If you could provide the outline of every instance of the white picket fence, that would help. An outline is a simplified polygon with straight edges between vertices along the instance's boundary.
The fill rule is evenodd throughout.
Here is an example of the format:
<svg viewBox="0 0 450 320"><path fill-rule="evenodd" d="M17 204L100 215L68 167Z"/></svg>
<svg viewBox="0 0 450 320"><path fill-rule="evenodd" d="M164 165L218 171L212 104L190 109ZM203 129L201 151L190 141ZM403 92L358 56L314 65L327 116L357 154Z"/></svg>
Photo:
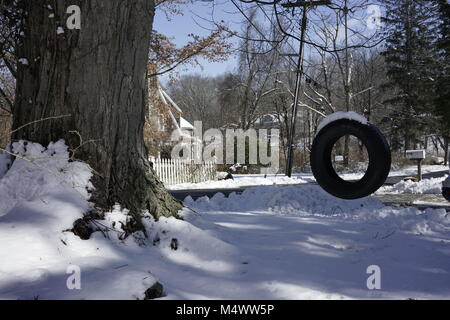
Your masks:
<svg viewBox="0 0 450 320"><path fill-rule="evenodd" d="M153 158L149 160L153 163L153 167L160 180L166 184L191 183L195 183L217 179L217 169L215 161L207 161L200 164L196 164L191 160L170 159L158 158Z"/></svg>

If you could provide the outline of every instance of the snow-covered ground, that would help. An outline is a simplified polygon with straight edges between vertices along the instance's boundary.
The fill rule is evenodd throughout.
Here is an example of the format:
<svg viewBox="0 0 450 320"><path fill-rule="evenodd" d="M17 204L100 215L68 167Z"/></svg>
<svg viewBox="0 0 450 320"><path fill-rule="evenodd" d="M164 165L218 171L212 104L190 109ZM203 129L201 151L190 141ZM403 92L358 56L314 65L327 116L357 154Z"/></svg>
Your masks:
<svg viewBox="0 0 450 320"><path fill-rule="evenodd" d="M420 182L416 182L408 180L406 181L402 181L392 186L385 186L379 189L376 193L382 193L405 194L405 193L412 194L441 194L442 186L443 181L449 176L447 175L443 177L424 179Z"/></svg>
<svg viewBox="0 0 450 320"><path fill-rule="evenodd" d="M186 183L170 185L165 186L170 190L178 190L201 189L232 189L247 186L281 185L298 184L302 184L316 181L312 175L294 175L290 178L283 175L267 175L266 177L263 175L235 175L233 180L208 181L197 183Z"/></svg>
<svg viewBox="0 0 450 320"><path fill-rule="evenodd" d="M109 240L97 233L92 240L82 241L72 233L63 231L71 228L74 221L82 216L89 207L88 199L89 195L91 171L89 167L79 162L68 162L67 148L61 141L50 145L46 150L37 144L14 143L13 152L23 155L34 163L17 159L0 181L0 298L18 299L115 298L142 298L145 290L155 282L155 278L148 272L147 266L132 263L124 273L117 268L133 259L135 246L119 242L114 232ZM66 282L74 266L81 269L82 290L68 290ZM113 212L109 219L117 218L117 213ZM6 162L3 155L0 162ZM110 220L104 224L111 224Z"/></svg>
<svg viewBox="0 0 450 320"><path fill-rule="evenodd" d="M231 189L250 186L281 185L299 184L315 182L315 177L311 174L305 173L303 174L293 174L291 178L287 177L283 174L273 175L254 174L242 175L233 175L234 180L209 181L197 183L184 183L180 184L166 185L169 190L179 190L202 189ZM417 175L417 166L412 166L399 170L394 170L390 172L389 176L396 176ZM423 173L438 172L448 170L448 167L440 165L424 165L422 171ZM365 173L349 173L347 174L342 174L341 177L346 180L356 180L361 178Z"/></svg>
<svg viewBox="0 0 450 320"><path fill-rule="evenodd" d="M402 299L413 298L450 298L450 218L444 209L421 212L414 208L397 208L387 207L374 197L351 201L336 199L315 186L299 186L273 187L248 188L242 195L235 195L227 199L219 194L210 200L203 198L196 201L186 200L186 204L198 212L189 219L193 224L210 231L234 246L247 264L240 267L242 275L232 275L229 285L241 285L241 291L234 293L239 298L249 297L283 299L388 298ZM367 266L376 265L381 268L382 282L380 291L371 291L366 288Z"/></svg>
<svg viewBox="0 0 450 320"><path fill-rule="evenodd" d="M13 150L33 159L34 164L18 159L0 180L0 298L19 299L143 299L145 290L157 281L164 285L165 299L372 299L382 298L405 299L450 298L450 217L443 208L420 211L414 208L396 208L384 206L379 200L373 197L350 201L340 200L329 195L316 186L301 185L283 186L262 186L248 189L241 195L232 194L228 199L219 194L211 199L185 200L184 221L164 217L157 222L147 216L145 221L149 234L148 241L139 234L121 241L121 224L127 220L126 211L116 207L100 225L111 230L103 234L97 231L90 240L83 241L66 230L88 209L91 170L81 162L67 162L67 149L61 141L45 149L35 144L17 144ZM381 290L368 290L367 285L367 267L376 265L381 269ZM66 283L80 269L81 290L69 290Z"/></svg>
<svg viewBox="0 0 450 320"><path fill-rule="evenodd" d="M399 176L417 176L417 166L409 166L404 168L396 170L391 170L389 174L390 177ZM446 166L440 165L423 165L422 168L422 172L423 174L435 172L447 171L450 169ZM359 179L363 177L364 173L348 173L344 174L340 174L341 177L346 180L355 180Z"/></svg>
<svg viewBox="0 0 450 320"><path fill-rule="evenodd" d="M390 176L397 176L410 175L414 176L417 175L417 166L409 166L407 167L402 169L391 171ZM445 171L449 171L449 167L448 166L440 165L423 165L422 168L422 173L427 173Z"/></svg>

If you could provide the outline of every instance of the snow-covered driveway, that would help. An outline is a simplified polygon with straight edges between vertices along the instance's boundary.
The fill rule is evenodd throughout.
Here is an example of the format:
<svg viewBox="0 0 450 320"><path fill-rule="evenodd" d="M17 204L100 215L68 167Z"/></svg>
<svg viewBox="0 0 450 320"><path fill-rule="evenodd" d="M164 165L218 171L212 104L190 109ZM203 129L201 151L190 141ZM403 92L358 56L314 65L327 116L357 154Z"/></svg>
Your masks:
<svg viewBox="0 0 450 320"><path fill-rule="evenodd" d="M229 199L218 196L210 200L206 198L187 202L198 214L189 214L188 221L231 245L234 253L226 263L230 264L228 269L220 271L211 270L206 274L199 273L192 280L190 287L203 297L275 299L396 298L400 299L415 298L450 298L450 219L444 210L431 210L421 212L414 208L398 209L384 206L375 198L350 201L339 200L326 194L318 187L301 188L293 187L265 187L249 189L242 195L233 196ZM367 268L375 264L381 268L381 290L368 290L366 283L368 277ZM190 296L176 295L172 298L190 298ZM192 276L188 271L187 277Z"/></svg>

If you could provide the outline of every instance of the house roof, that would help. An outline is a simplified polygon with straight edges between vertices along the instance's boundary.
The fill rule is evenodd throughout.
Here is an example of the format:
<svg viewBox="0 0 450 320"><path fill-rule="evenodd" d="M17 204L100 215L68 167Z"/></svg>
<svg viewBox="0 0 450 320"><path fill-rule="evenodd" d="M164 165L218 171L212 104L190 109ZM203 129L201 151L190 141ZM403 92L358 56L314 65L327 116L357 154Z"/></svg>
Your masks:
<svg viewBox="0 0 450 320"><path fill-rule="evenodd" d="M156 92L159 97L166 107L165 109L171 120L176 129L180 131L181 135L183 130L188 130L190 131L194 129L193 125L181 116L183 112L179 106L177 105L160 84L156 78L153 83L153 89L156 85Z"/></svg>
<svg viewBox="0 0 450 320"><path fill-rule="evenodd" d="M194 126L189 122L187 120L180 116L180 128L182 129L193 130L194 128Z"/></svg>
<svg viewBox="0 0 450 320"><path fill-rule="evenodd" d="M177 112L181 114L183 113L181 109L179 107L171 98L159 84L157 85L159 86L158 90L163 101L167 104L174 108Z"/></svg>

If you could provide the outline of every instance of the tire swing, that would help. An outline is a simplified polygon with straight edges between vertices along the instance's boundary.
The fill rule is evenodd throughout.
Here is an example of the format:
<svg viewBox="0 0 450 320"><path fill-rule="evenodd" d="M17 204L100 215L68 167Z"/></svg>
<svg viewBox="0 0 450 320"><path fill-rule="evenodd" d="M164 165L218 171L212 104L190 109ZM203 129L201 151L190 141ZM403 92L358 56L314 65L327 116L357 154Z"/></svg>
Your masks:
<svg viewBox="0 0 450 320"><path fill-rule="evenodd" d="M442 189L442 194L445 199L450 202L450 176L443 182Z"/></svg>
<svg viewBox="0 0 450 320"><path fill-rule="evenodd" d="M339 198L348 200L362 198L367 196L373 193L383 185L389 173L391 164L391 155L390 148L384 136L377 127L367 122L365 118L354 113L343 113L339 112L330 116L325 120L327 124L321 126L318 133L313 142L311 153L311 163L312 171L317 182L325 191ZM336 172L332 164L332 153L333 147L338 140L347 135L351 135L357 137L366 147L369 159L368 167L364 176L358 181L354 182L343 180ZM337 120L332 121L333 117Z"/></svg>
<svg viewBox="0 0 450 320"><path fill-rule="evenodd" d="M443 187L442 190L442 194L445 199L450 202L450 187Z"/></svg>

